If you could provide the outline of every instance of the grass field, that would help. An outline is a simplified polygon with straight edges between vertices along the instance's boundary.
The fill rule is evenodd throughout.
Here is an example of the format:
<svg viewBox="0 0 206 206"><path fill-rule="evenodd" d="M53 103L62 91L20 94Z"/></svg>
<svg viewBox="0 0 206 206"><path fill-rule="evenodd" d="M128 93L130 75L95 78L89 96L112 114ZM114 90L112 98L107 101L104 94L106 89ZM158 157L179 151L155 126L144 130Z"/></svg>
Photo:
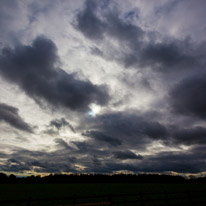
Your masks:
<svg viewBox="0 0 206 206"><path fill-rule="evenodd" d="M74 195L81 196L98 195L121 194L137 194L140 192L146 193L155 192L182 192L190 190L193 191L206 191L206 184L108 184L103 184L0 184L0 200L11 200L26 199L32 196L32 199L47 198L53 198L70 197ZM50 203L35 203L31 205L63 205L63 202L59 203L54 202ZM13 205L11 204L0 204L1 205ZM23 204L14 204L15 205L27 205Z"/></svg>

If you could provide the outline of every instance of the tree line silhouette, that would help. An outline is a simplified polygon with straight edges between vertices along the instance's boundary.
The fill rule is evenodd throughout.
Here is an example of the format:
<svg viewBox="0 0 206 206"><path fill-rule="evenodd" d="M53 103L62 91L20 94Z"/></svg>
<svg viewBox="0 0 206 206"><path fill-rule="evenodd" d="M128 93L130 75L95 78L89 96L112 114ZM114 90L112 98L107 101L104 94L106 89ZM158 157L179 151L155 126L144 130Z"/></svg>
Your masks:
<svg viewBox="0 0 206 206"><path fill-rule="evenodd" d="M45 176L35 176L33 175L25 177L20 177L22 178L17 177L13 174L9 175L3 174L5 173L0 173L0 183L206 183L206 177L195 177L193 176L189 178L185 178L182 176L159 174L137 174L139 175L131 174L115 174L111 175L101 174L68 174L70 175L64 174L52 174Z"/></svg>

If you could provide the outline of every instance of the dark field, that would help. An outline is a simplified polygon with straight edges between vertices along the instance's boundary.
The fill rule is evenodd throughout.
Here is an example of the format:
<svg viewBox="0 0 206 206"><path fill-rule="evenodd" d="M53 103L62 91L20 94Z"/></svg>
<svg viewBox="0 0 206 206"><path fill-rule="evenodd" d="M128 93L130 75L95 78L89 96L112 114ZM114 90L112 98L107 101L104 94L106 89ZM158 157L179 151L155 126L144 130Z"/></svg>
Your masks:
<svg viewBox="0 0 206 206"><path fill-rule="evenodd" d="M73 202L66 200L62 200L67 197L71 197L74 195L78 197L82 196L105 195L105 197L101 198L87 200L81 201L86 202L91 202L100 201L104 202L109 200L109 195L122 194L137 194L138 197L139 192L146 193L155 193L174 192L199 191L206 192L206 184L202 184L198 183L194 184L148 184L150 183L142 184L113 184L103 184L0 184L0 200L15 200L32 198L32 205L45 205L43 206L52 205L68 205ZM20 205L18 206L28 205L27 201L24 203L18 202L11 204L5 203L0 203L1 206ZM36 199L40 199L43 198L60 198L60 200L56 200L50 201L48 200L35 202ZM157 204L153 203L147 203L144 205L163 205L163 203L157 201ZM122 196L118 197L113 196L113 199L120 200ZM153 197L164 198L163 196L153 195ZM184 204L183 202L181 205L188 205L186 199ZM131 205L129 204L115 204L118 205ZM131 197L130 200L134 200L135 197ZM130 204L133 205L139 205L137 204Z"/></svg>

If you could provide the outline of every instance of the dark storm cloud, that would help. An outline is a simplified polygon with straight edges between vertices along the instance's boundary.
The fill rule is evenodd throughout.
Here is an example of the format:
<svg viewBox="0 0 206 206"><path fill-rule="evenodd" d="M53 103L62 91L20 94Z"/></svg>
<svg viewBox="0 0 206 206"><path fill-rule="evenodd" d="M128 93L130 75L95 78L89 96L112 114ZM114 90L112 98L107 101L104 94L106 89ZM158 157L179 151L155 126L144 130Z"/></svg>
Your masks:
<svg viewBox="0 0 206 206"><path fill-rule="evenodd" d="M77 28L87 37L91 39L101 39L103 36L104 31L105 23L98 19L95 13L95 11L97 7L97 3L94 1L88 0L90 1L86 1L85 7L83 11L78 13L77 18Z"/></svg>
<svg viewBox="0 0 206 206"><path fill-rule="evenodd" d="M119 15L118 10L114 8L112 11L108 10L108 6L105 6L104 2L99 2L92 0L86 0L84 9L77 14L76 19L76 28L80 31L88 38L92 40L103 40L104 36L109 36L120 41L124 41L126 42L131 46L135 44L138 44L138 40L143 37L144 31L139 27L134 25L128 21L123 21ZM104 9L107 8L107 10Z"/></svg>
<svg viewBox="0 0 206 206"><path fill-rule="evenodd" d="M190 145L199 145L206 144L206 129L205 127L197 126L193 128L183 129L185 128L180 128L176 130L174 128L173 135L173 140L177 145L177 143L181 144Z"/></svg>
<svg viewBox="0 0 206 206"><path fill-rule="evenodd" d="M84 156L87 155L87 157L90 156L93 158L94 156L99 157L104 157L104 159L107 155L110 156L110 148L106 149L105 149L103 144L99 144L99 142L94 140L95 139L88 139L84 141L74 141L70 142L75 146L76 150L75 149L76 154L80 154ZM74 154L74 151L73 152Z"/></svg>
<svg viewBox="0 0 206 206"><path fill-rule="evenodd" d="M57 150L53 152L39 151L32 151L23 149L19 149L6 157L8 157L8 158L6 162L0 166L0 171L19 172L31 171L40 172L48 172L53 173L53 172L57 173L62 172L73 172L77 171L75 170L73 165L76 161L76 158L69 154L70 151L64 150Z"/></svg>
<svg viewBox="0 0 206 206"><path fill-rule="evenodd" d="M169 42L155 43L151 43L147 45L146 44L144 48L141 52L140 59L138 60L142 66L151 66L159 71L166 72L179 69L187 69L194 65L197 65L198 63L196 59L195 54L191 54L186 50L193 50L192 45L188 46L186 41L180 42L182 41L174 40L170 40Z"/></svg>
<svg viewBox="0 0 206 206"><path fill-rule="evenodd" d="M98 131L88 131L82 134L85 136L91 137L96 139L94 140L98 140L100 141L105 142L112 146L118 146L122 144L120 140L116 139L113 137L106 135L105 134Z"/></svg>
<svg viewBox="0 0 206 206"><path fill-rule="evenodd" d="M167 131L167 127L154 120L153 114L147 115L149 114L141 114L137 111L130 112L126 111L122 112L117 112L109 113L101 115L97 115L96 117L91 119L87 119L80 123L82 126L82 130L89 128L83 134L84 136L89 137L88 142L92 144L95 148L100 149L106 147L106 148L111 144L111 152L116 152L114 148L118 148L118 151L135 149L136 150L145 150L148 144L154 141L166 141L169 135L169 131ZM100 141L106 144L99 144ZM86 126L84 125L86 121Z"/></svg>
<svg viewBox="0 0 206 206"><path fill-rule="evenodd" d="M131 159L140 159L140 160L144 158L139 154L137 156L136 154L128 150L129 151L121 151L113 152L115 158L124 160Z"/></svg>
<svg viewBox="0 0 206 206"><path fill-rule="evenodd" d="M116 154L123 149L124 151L131 150L137 150L141 151L146 149L148 145L155 141L159 141L166 146L171 147L179 147L182 145L190 145L188 146L206 144L206 131L205 127L198 126L194 126L190 125L190 127L182 125L170 124L165 124L157 122L157 118L162 118L157 114L152 112L148 113L141 113L137 111L129 112L124 112L118 112L96 116L91 123L90 127L91 129L84 133L84 135L90 137L87 143L90 143L94 148L99 149L104 148L106 144L99 144L99 141L115 147L110 149L110 153ZM118 157L115 154L114 157ZM116 148L118 148L116 152Z"/></svg>
<svg viewBox="0 0 206 206"><path fill-rule="evenodd" d="M0 158L6 158L7 156L7 154L2 152L0 152Z"/></svg>
<svg viewBox="0 0 206 206"><path fill-rule="evenodd" d="M138 38L140 38L143 34L144 33L142 29L136 26L135 26L129 22L125 22L120 19L120 16L118 16L118 11L114 8L111 13L111 11L105 11L105 7L104 2L99 2L92 0L87 0L84 9L77 14L76 19L76 28L82 32L86 37L95 40L100 40L104 38L104 35L108 35L121 41L126 41L130 44L133 40L136 44L138 42ZM103 13L101 14L98 13L98 9L105 12L103 18L102 16L102 20L100 17Z"/></svg>
<svg viewBox="0 0 206 206"><path fill-rule="evenodd" d="M146 149L148 144L152 143L154 141L161 141L165 145L174 147L174 146L178 147L181 145L197 145L206 144L206 128L202 126L194 126L190 125L190 127L182 125L172 124L165 124L157 122L157 118L162 118L154 112L147 113L143 113L136 111L130 112L120 112L110 113L102 115L95 117L90 127L92 129L87 131L84 135L93 138L90 140L95 148L99 148L98 140L104 142L112 146L118 147L118 149L128 150L133 149ZM118 152L113 150L112 148L110 152Z"/></svg>
<svg viewBox="0 0 206 206"><path fill-rule="evenodd" d="M18 109L15 107L2 103L0 103L0 121L3 121L20 130L32 133L33 132L31 126L24 121L20 116L18 113Z"/></svg>
<svg viewBox="0 0 206 206"><path fill-rule="evenodd" d="M54 127L58 130L59 130L64 127L69 127L71 131L75 133L75 130L71 124L66 120L64 119L66 118L62 118L60 119L55 119L51 121L49 125L50 127Z"/></svg>
<svg viewBox="0 0 206 206"><path fill-rule="evenodd" d="M117 162L116 160L112 159L109 161L105 162L101 169L104 171L109 173L114 172L120 170L126 170L134 172L165 172L172 171L182 173L196 173L203 172L206 170L205 161L205 148L201 148L197 147L197 148L189 150L190 151L174 152L161 152L156 154L152 156L152 155L145 156L142 160L140 158L138 164L134 163L129 163Z"/></svg>
<svg viewBox="0 0 206 206"><path fill-rule="evenodd" d="M174 87L169 93L171 106L174 112L178 114L182 114L189 115L204 119L206 118L206 97L205 93L206 83L206 74L204 73L200 73L184 79L181 81L176 85Z"/></svg>
<svg viewBox="0 0 206 206"><path fill-rule="evenodd" d="M38 103L41 103L43 99L49 103L54 106L63 106L69 108L73 110L88 110L89 104L93 102L97 104L104 105L108 102L109 97L108 95L106 86L102 85L98 86L93 84L89 81L79 80L72 74L69 74L60 68L56 66L58 62L57 50L55 44L50 40L43 37L37 37L33 42L31 46L19 45L14 49L8 48L4 48L0 57L0 74L8 80L19 85L24 91Z"/></svg>
<svg viewBox="0 0 206 206"><path fill-rule="evenodd" d="M139 166L140 171L156 172L160 172L173 171L181 173L193 173L204 172L206 169L204 162L205 162L205 153L203 154L202 152L198 152L194 153L191 149L191 151L177 152L162 152L156 155L147 158L147 160L143 161Z"/></svg>
<svg viewBox="0 0 206 206"><path fill-rule="evenodd" d="M206 152L206 127L197 125L199 120L204 121L206 117L206 99L204 91L206 87L206 76L203 72L206 64L206 44L201 42L200 46L188 38L179 40L174 37L165 37L166 30L162 34L144 27L150 20L162 24L162 19L168 12L172 13L179 1L172 1L169 6L160 8L159 13L164 14L159 20L149 19L141 19L141 12L135 9L129 11L125 8L118 10L119 1L106 1L86 0L83 8L76 13L74 27L91 41L89 46L91 54L95 55L110 61L115 61L126 68L133 67L137 70L126 70L120 74L121 68L114 68L114 72L111 77L109 71L108 76L110 81L114 78L119 78L113 91L120 89L117 93L116 105L124 106L125 111L115 112L115 103L102 110L102 113L95 116L81 116L75 124L75 130L69 119L62 118L54 119L46 126L47 134L53 134L55 146L47 145L52 151L43 150L33 151L22 149L10 150L9 154L0 153L5 162L0 165L0 171L17 172L29 171L42 172L114 172L120 170L127 170L135 172L163 172L170 171L192 173L206 171L205 160ZM108 88L104 85L96 85L88 80L81 80L74 74L68 73L59 67L60 62L54 42L44 37L38 37L29 45L20 44L15 47L2 49L0 56L0 74L9 81L16 84L29 96L39 104L47 102L54 108L63 107L78 111L87 111L92 102L103 106L109 102ZM63 11L61 15L57 14L61 8L54 3L52 7L32 2L24 5L8 0L1 0L0 5L0 27L2 31L0 42L6 46L8 41L18 43L17 39L28 40L28 33L33 35L46 28L47 19L54 18L57 24L68 14ZM4 121L14 127L24 131L32 132L31 127L19 116L18 109L4 104L0 104L0 121ZM143 108L148 108L148 112L131 111L128 99L131 92L131 100L138 101ZM55 138L64 129L70 130L83 139L79 141L69 137ZM133 92L136 94L144 92L143 98L148 97L149 104L143 105L144 100L132 96ZM178 151L158 152L159 143L164 145L161 149L178 148ZM61 44L65 37L62 33L60 25L60 34L52 34ZM126 101L118 100L118 92L122 90ZM71 31L70 37L74 39L80 39ZM163 90L169 98L160 97ZM190 146L188 150L184 149L180 150L182 145ZM175 30L177 26L168 22L168 25ZM71 15L74 7L68 4ZM26 19L18 18L22 12ZM183 13L175 18L176 19L184 17ZM48 33L53 32L52 28L48 27ZM186 120L191 123L184 123L182 119ZM74 47L73 52L79 53ZM30 17L30 23L25 21ZM70 26L65 29L70 32ZM177 37L181 31L177 30ZM143 3L146 9L147 3ZM154 70L160 72L154 74ZM123 9L126 13L121 13ZM152 106L155 111L151 111ZM145 156L141 156L144 151Z"/></svg>
<svg viewBox="0 0 206 206"><path fill-rule="evenodd" d="M120 151L104 150L96 149L93 147L86 146L85 142L73 142L77 147L76 149L71 147L67 148L68 144L64 142L60 139L56 143L62 146L53 152L41 151L31 151L23 149L14 150L12 153L2 156L7 159L4 163L0 165L0 171L21 172L27 171L44 172L79 172L79 169L75 165L82 165L85 169L80 172L88 172L112 173L121 170L126 170L136 172L162 172L173 171L183 173L193 173L204 172L206 168L204 163L206 153L205 146L196 146L187 151L166 152L162 152L151 155L145 155L144 158L140 155L136 155L130 151L126 150ZM87 148L84 152L83 149ZM131 162L127 162L128 159ZM138 165L136 162L137 159Z"/></svg>
<svg viewBox="0 0 206 206"><path fill-rule="evenodd" d="M190 152L196 154L197 156L195 157L199 158L197 157L201 158L205 158L204 157L206 154L206 145L196 145L198 146L193 146L190 150Z"/></svg>
<svg viewBox="0 0 206 206"><path fill-rule="evenodd" d="M136 22L128 21L125 16L121 17L120 13L118 10L117 5L111 3L107 3L114 6L102 6L101 2L91 0L87 0L83 9L76 15L76 28L86 37L95 41L104 41L107 37L117 40L119 47L115 52L117 56L112 59L122 64L126 67L137 67L139 68L150 67L160 72L178 71L187 69L200 65L205 58L203 56L205 50L202 46L198 46L190 42L190 39L178 40L172 37L159 41L160 33L144 31ZM101 51L101 56L111 60L113 57L106 57L102 51L99 48L95 47L92 51L95 55L99 55ZM112 45L110 44L106 52L111 51ZM133 11L134 16L135 11Z"/></svg>
<svg viewBox="0 0 206 206"><path fill-rule="evenodd" d="M77 147L71 147L67 142L62 139L58 138L59 139L55 139L56 146L56 150L51 152L43 150L39 151L27 150L19 148L9 152L11 153L5 156L7 159L4 163L0 165L0 171L4 171L23 172L23 170L29 171L42 172L82 172L82 170L79 170L76 164L84 166L84 167L93 168L105 161L104 159L110 156L110 152L105 150L100 150L89 143L85 142L72 142L72 145Z"/></svg>
<svg viewBox="0 0 206 206"><path fill-rule="evenodd" d="M56 138L55 141L57 144L59 146L66 149L72 149L68 144L68 143L64 141L64 140L60 138Z"/></svg>
<svg viewBox="0 0 206 206"><path fill-rule="evenodd" d="M97 120L96 120L99 124L100 129L116 136L120 137L124 136L125 138L130 137L135 137L137 138L142 136L146 136L152 139L163 139L167 135L167 131L165 127L159 123L148 119L145 117L144 119L144 114L138 114L138 112L131 113L124 111L126 112L118 112L105 114L97 117Z"/></svg>

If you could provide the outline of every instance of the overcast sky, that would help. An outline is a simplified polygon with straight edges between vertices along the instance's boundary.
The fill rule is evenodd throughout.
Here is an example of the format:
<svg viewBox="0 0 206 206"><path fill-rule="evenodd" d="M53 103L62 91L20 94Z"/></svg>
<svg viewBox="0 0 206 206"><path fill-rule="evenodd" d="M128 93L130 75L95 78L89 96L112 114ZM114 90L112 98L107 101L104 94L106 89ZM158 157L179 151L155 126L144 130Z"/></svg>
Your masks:
<svg viewBox="0 0 206 206"><path fill-rule="evenodd" d="M99 173L112 173L121 171L138 172L154 172L199 173L203 174L206 170L206 66L206 0L200 0L74 0L0 0L0 138L0 172L29 174L70 172Z"/></svg>

